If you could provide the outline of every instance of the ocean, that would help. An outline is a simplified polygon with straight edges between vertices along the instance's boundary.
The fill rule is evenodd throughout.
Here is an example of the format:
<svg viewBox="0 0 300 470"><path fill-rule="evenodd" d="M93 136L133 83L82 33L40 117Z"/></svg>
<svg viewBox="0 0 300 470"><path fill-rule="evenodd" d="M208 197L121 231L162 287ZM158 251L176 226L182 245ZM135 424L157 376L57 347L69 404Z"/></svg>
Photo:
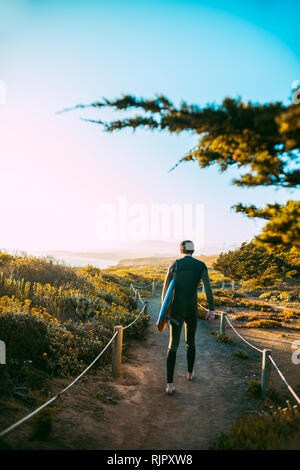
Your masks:
<svg viewBox="0 0 300 470"><path fill-rule="evenodd" d="M63 256L58 256L60 257L54 257L59 261L63 261L64 263L73 267L81 267L85 266L89 264L99 268L105 268L119 264L118 263L118 261L114 260L101 259L97 258L92 258Z"/></svg>

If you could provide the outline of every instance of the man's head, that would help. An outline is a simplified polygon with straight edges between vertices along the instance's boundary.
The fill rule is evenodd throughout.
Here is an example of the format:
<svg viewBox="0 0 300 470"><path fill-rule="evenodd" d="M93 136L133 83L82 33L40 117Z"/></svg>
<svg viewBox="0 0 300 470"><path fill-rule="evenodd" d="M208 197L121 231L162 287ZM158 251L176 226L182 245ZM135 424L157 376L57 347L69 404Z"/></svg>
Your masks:
<svg viewBox="0 0 300 470"><path fill-rule="evenodd" d="M194 246L193 242L189 240L184 240L186 241L182 241L180 245L180 252L183 254L188 254L192 255L194 252Z"/></svg>

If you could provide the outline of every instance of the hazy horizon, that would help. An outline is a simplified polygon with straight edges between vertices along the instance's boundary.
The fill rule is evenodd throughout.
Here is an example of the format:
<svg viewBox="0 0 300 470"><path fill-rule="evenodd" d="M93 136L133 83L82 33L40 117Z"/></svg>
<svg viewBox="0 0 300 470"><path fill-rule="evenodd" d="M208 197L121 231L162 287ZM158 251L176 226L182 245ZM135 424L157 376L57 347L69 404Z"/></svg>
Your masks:
<svg viewBox="0 0 300 470"><path fill-rule="evenodd" d="M20 253L24 252L29 255L40 256L52 256L58 259L60 256L65 257L100 259L107 259L113 261L128 258L161 257L172 257L180 254L178 242L169 242L159 241L155 242L151 241L136 242L119 244L118 246L111 245L103 249L99 248L84 250L51 249L45 250L24 249L15 247L0 247L0 251L2 250L11 253ZM195 256L205 255L203 256L215 255L228 250L237 248L240 245L232 243L217 247L218 246L209 246L199 247L195 246Z"/></svg>

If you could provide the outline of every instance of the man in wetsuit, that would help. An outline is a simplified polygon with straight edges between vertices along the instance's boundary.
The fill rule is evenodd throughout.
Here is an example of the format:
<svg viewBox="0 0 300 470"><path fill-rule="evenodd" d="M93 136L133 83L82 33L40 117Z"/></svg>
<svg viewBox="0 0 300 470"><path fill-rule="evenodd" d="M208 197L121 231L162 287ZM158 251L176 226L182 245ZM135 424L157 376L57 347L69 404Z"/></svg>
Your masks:
<svg viewBox="0 0 300 470"><path fill-rule="evenodd" d="M197 297L197 293L198 285L201 279L204 283L205 291L209 307L209 311L206 316L207 322L212 322L215 317L213 296L208 275L208 271L204 262L198 260L192 256L194 252L194 245L192 241L187 240L180 243L180 250L183 257L170 265L164 283L162 294L162 303L167 292L170 282L175 274L175 281L174 296L171 311L171 318L177 320L178 326L170 322L169 326L170 330L170 339L167 354L167 381L166 394L172 394L175 390L173 379L176 357L176 353L179 343L183 323L185 323L185 339L187 355L187 365L188 369L187 376L187 380L192 380L195 357L195 336L198 318Z"/></svg>

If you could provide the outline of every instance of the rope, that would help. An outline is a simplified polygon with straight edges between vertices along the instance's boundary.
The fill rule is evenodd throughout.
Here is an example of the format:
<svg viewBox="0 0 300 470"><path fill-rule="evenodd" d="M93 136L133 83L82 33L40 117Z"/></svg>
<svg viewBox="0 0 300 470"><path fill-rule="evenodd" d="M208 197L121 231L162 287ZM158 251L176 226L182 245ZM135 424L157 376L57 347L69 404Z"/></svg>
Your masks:
<svg viewBox="0 0 300 470"><path fill-rule="evenodd" d="M109 346L112 342L118 333L117 330L103 349L98 355L81 374L74 379L71 383L60 392L45 403L29 414L0 433L0 437L4 436L17 427L32 417L44 408L53 402L74 385L96 362ZM138 291L138 299L144 304L142 309L139 314L130 324L123 328L123 330L127 329L135 323L145 310L147 304L141 298L139 291Z"/></svg>
<svg viewBox="0 0 300 470"><path fill-rule="evenodd" d="M136 289L145 289L153 286L151 285L154 283L152 283L145 286L141 286L143 285L139 286L138 286L134 284L130 284Z"/></svg>
<svg viewBox="0 0 300 470"><path fill-rule="evenodd" d="M251 347L262 353L262 350L261 350L250 343L241 336L233 326L227 317L227 315L225 315L225 317L227 321L231 327L240 338ZM198 306L199 306L204 309L204 310L208 312L209 310L207 309L199 303L198 302ZM215 314L220 315L221 315L221 313L215 312Z"/></svg>
<svg viewBox="0 0 300 470"><path fill-rule="evenodd" d="M35 410L0 433L0 437L2 437L28 420L44 408L49 405L57 399L64 393L68 390L90 369L101 356L109 346L112 342L118 333L117 330L103 349L98 355L81 374L74 379L71 383L60 392ZM300 404L300 399L289 384L273 359L270 354L269 358L272 363L285 384L298 403ZM145 309L147 304L142 299L138 290L138 299L144 304L142 309L137 317L128 325L123 327L123 331L134 324L143 313ZM248 345L261 353L264 352L244 339L237 331L233 326L229 320L225 314L225 317L227 321L235 333ZM201 308L208 312L209 310L207 309L199 303L198 304ZM217 315L221 315L221 313L215 312Z"/></svg>
<svg viewBox="0 0 300 470"><path fill-rule="evenodd" d="M269 358L270 360L273 364L279 375L287 387L290 392L298 403L300 404L300 399L298 396L289 384L276 364L274 360L270 354ZM261 353L263 353L263 351L247 341L244 337L242 337L234 327L230 321L227 317L227 315L225 315L226 320L235 333L247 344L254 349ZM207 309L199 303L198 302L198 306L199 306L203 309L208 312L209 310ZM220 315L220 313L214 312L218 315Z"/></svg>
<svg viewBox="0 0 300 470"><path fill-rule="evenodd" d="M269 355L269 358L272 363L277 371L279 375L287 387L290 392L299 404L300 404L300 399L298 396L289 384L278 367L271 355ZM246 343L250 346L255 349L261 353L263 353L264 352L260 349L256 347L244 339L237 331L233 326L227 317L227 315L225 318L231 327L240 338Z"/></svg>
<svg viewBox="0 0 300 470"><path fill-rule="evenodd" d="M60 392L45 403L35 410L23 418L6 429L0 433L0 437L4 436L17 427L29 419L40 411L58 398L76 383L92 366L100 357L105 351L114 339L118 332L115 332L114 334L102 351L99 354L85 370L71 383Z"/></svg>
<svg viewBox="0 0 300 470"><path fill-rule="evenodd" d="M53 402L69 389L89 370L101 356L109 346L112 342L118 333L117 330L103 349L98 355L81 374L74 379L71 383L60 392L45 403L29 414L0 433L0 437L4 436L17 427L23 423L28 420L44 408ZM142 300L138 290L138 299L144 304L142 309L139 314L130 324L123 328L123 330L127 329L135 323L145 310L147 304Z"/></svg>
<svg viewBox="0 0 300 470"><path fill-rule="evenodd" d="M263 351L250 343L241 336L233 326L227 317L226 315L225 317L226 319L229 324L235 333L246 343L251 347L260 352L261 354Z"/></svg>
<svg viewBox="0 0 300 470"><path fill-rule="evenodd" d="M290 386L280 370L274 360L270 354L269 358L272 363L277 371L279 375L289 390L290 392L294 397L299 404L300 404L300 399L296 393L294 391L291 386Z"/></svg>
<svg viewBox="0 0 300 470"><path fill-rule="evenodd" d="M56 400L58 396L56 396L52 398L44 404L31 413L9 427L0 433L0 437L2 437L4 436L17 427L29 419L41 410L47 406L55 400Z"/></svg>
<svg viewBox="0 0 300 470"><path fill-rule="evenodd" d="M105 347L101 352L92 362L78 377L61 392L57 395L60 395L67 391L70 388L85 374L100 357L105 351L112 342L117 334L119 333L116 331Z"/></svg>
<svg viewBox="0 0 300 470"><path fill-rule="evenodd" d="M144 303L140 295L140 293L138 290L138 300L142 303Z"/></svg>
<svg viewBox="0 0 300 470"><path fill-rule="evenodd" d="M290 392L299 404L300 404L300 399L298 396L289 384L276 364L274 360L270 354L269 358L272 363L285 384ZM242 337L234 327L228 318L226 314L225 316L226 320L235 333L247 344L254 349L261 353L263 353L263 351L247 341L244 337ZM207 309L199 303L197 304L206 311L210 311ZM216 312L214 312L219 315L221 314Z"/></svg>
<svg viewBox="0 0 300 470"><path fill-rule="evenodd" d="M140 316L141 316L145 309L147 304L145 302L144 305L138 316L128 325L124 327L123 326L123 330L127 329L128 328L135 323Z"/></svg>
<svg viewBox="0 0 300 470"><path fill-rule="evenodd" d="M208 312L209 312L209 309L205 308L202 304L198 303L198 306L204 310ZM223 313L217 312L215 310L215 314L217 315L221 315Z"/></svg>

